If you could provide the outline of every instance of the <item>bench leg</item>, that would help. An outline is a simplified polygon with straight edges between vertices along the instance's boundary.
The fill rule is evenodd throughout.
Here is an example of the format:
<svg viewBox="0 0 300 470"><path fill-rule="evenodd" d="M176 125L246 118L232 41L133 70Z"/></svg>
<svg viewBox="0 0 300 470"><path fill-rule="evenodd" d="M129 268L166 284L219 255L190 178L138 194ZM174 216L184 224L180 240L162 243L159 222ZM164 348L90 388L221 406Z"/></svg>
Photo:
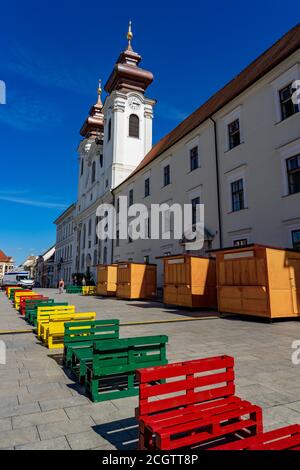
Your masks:
<svg viewBox="0 0 300 470"><path fill-rule="evenodd" d="M134 389L135 372L129 372L127 378L127 385L128 391Z"/></svg>
<svg viewBox="0 0 300 470"><path fill-rule="evenodd" d="M97 379L93 379L92 377L90 384L90 388L91 396L93 401L100 401L99 398L99 384Z"/></svg>
<svg viewBox="0 0 300 470"><path fill-rule="evenodd" d="M152 432L148 429L141 423L139 425L139 445L138 450L155 450L154 440L153 437Z"/></svg>
<svg viewBox="0 0 300 470"><path fill-rule="evenodd" d="M85 361L80 361L79 366L79 370L78 374L79 380L79 382L82 386L85 382L86 369L86 365Z"/></svg>
<svg viewBox="0 0 300 470"><path fill-rule="evenodd" d="M256 435L263 432L263 416L262 409L260 409L252 413L250 413L250 419L256 422L255 426L252 426L254 427L250 429L251 433L251 435Z"/></svg>

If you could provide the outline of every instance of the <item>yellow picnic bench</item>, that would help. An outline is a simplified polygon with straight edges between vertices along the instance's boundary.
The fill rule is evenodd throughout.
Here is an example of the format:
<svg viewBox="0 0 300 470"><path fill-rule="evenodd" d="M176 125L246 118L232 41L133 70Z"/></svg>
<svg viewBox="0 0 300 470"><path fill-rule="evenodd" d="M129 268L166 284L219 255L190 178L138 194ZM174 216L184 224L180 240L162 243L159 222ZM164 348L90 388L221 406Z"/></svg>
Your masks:
<svg viewBox="0 0 300 470"><path fill-rule="evenodd" d="M85 295L95 295L96 293L96 286L83 286L82 289L82 294Z"/></svg>
<svg viewBox="0 0 300 470"><path fill-rule="evenodd" d="M49 349L56 348L64 348L64 342L65 324L66 322L74 324L78 322L87 321L94 321L96 318L96 312L80 312L80 313L57 315L51 317L48 323L41 324L41 337L42 341L46 344Z"/></svg>
<svg viewBox="0 0 300 470"><path fill-rule="evenodd" d="M73 305L69 306L46 306L38 307L37 310L37 335L39 339L41 335L41 328L43 324L48 323L50 318L58 314L64 314L68 315L76 313L75 312L75 307L76 306Z"/></svg>
<svg viewBox="0 0 300 470"><path fill-rule="evenodd" d="M32 291L20 291L15 293L14 304L14 305L17 311L18 310L20 309L20 303L21 297L25 296L29 298L30 297L38 295L36 292Z"/></svg>

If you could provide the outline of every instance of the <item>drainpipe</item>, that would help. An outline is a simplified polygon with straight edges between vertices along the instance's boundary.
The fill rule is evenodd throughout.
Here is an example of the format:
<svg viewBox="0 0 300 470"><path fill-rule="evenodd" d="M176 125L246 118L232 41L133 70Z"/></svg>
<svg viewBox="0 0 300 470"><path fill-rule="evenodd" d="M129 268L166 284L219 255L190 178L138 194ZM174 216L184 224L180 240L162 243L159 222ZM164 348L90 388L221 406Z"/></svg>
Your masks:
<svg viewBox="0 0 300 470"><path fill-rule="evenodd" d="M216 122L211 116L210 118L213 123L214 129L215 156L216 171L217 193L218 217L219 236L220 244L220 248L224 247L223 246L223 242L222 223L221 200L220 195L220 188L219 167L219 152L218 148L217 131Z"/></svg>

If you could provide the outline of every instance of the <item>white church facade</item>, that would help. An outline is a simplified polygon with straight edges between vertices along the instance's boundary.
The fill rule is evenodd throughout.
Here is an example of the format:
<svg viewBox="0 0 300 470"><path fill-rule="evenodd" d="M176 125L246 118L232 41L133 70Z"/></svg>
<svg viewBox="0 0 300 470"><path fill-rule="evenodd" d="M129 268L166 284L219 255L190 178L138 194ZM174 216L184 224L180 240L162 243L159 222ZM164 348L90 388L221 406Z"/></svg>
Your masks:
<svg viewBox="0 0 300 470"><path fill-rule="evenodd" d="M152 73L140 68L141 57L131 47L132 32L128 33L128 47L120 56L105 86L107 97L102 105L100 88L97 102L92 108L81 130L82 140L79 146L79 172L78 195L74 220L73 272L91 272L95 278L97 264L129 260L140 262L158 263L159 270L158 282L162 284L161 262L156 257L186 251L185 240L141 240L121 239L100 241L96 235L96 210L100 203L113 203L117 211L119 196L128 196L129 204L142 203L149 207L153 204L171 203L205 205L205 241L202 254L211 248L257 243L300 249L300 107L293 98L295 80L300 80L300 25L297 25L223 88L152 147L152 128L155 100L148 97L148 89L153 79Z"/></svg>

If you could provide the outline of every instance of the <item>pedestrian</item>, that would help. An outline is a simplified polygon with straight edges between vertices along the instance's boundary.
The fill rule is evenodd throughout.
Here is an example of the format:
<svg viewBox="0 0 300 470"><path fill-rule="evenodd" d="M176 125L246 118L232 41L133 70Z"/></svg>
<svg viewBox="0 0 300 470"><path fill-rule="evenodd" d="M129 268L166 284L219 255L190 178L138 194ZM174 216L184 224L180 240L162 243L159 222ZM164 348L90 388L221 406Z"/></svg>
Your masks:
<svg viewBox="0 0 300 470"><path fill-rule="evenodd" d="M73 279L73 285L77 286L75 285L79 284L77 282L77 276L75 275Z"/></svg>
<svg viewBox="0 0 300 470"><path fill-rule="evenodd" d="M84 276L82 279L82 286L86 286L86 280Z"/></svg>
<svg viewBox="0 0 300 470"><path fill-rule="evenodd" d="M62 294L63 293L65 284L63 279L61 278L59 282L59 294Z"/></svg>

